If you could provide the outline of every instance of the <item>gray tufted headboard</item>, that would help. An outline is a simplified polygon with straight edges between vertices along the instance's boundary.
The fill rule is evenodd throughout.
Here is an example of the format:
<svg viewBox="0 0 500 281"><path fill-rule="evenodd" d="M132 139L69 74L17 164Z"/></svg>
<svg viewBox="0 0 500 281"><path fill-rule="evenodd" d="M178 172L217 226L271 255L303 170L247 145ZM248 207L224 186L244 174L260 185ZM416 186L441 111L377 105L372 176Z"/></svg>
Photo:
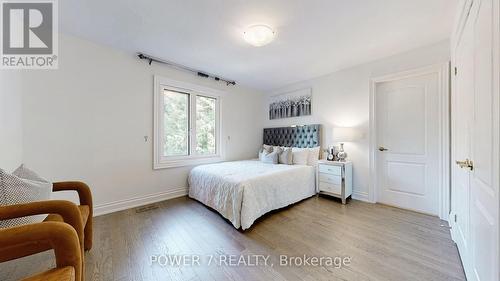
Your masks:
<svg viewBox="0 0 500 281"><path fill-rule="evenodd" d="M277 146L298 147L300 148L320 146L321 134L321 125L317 124L312 125L307 125L291 127L267 128L264 129L263 138L263 143L269 145Z"/></svg>

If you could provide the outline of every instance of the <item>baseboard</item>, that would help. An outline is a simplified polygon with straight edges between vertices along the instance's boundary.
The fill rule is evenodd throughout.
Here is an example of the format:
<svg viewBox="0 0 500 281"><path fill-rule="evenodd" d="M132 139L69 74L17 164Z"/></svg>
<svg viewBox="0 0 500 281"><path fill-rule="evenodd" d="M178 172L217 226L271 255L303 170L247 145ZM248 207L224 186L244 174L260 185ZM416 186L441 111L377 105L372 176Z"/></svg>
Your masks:
<svg viewBox="0 0 500 281"><path fill-rule="evenodd" d="M178 188L163 192L141 196L123 200L116 201L108 203L97 205L94 208L94 216L98 216L120 211L141 206L175 198L184 196L188 194L188 190L187 186L182 188ZM370 202L368 198L368 193L365 192L353 191L352 198L361 201Z"/></svg>
<svg viewBox="0 0 500 281"><path fill-rule="evenodd" d="M94 208L94 216L98 216L132 208L157 202L179 197L187 195L188 191L188 187L179 188L173 189L163 192L141 196L123 200L116 201L108 203L97 205Z"/></svg>
<svg viewBox="0 0 500 281"><path fill-rule="evenodd" d="M352 196L353 199L368 202L370 202L369 197L367 192L353 191Z"/></svg>

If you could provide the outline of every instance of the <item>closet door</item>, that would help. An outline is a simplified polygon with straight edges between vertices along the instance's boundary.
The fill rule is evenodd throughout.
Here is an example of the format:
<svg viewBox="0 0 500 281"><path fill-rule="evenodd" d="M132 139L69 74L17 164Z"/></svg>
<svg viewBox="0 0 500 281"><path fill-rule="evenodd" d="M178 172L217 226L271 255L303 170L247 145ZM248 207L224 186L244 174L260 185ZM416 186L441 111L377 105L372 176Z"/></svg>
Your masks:
<svg viewBox="0 0 500 281"><path fill-rule="evenodd" d="M499 280L499 176L499 103L498 80L498 65L495 65L498 51L498 28L498 0L474 0L468 13L466 21L455 51L454 61L457 68L452 95L452 161L456 163L452 169L452 233L459 249L468 280Z"/></svg>

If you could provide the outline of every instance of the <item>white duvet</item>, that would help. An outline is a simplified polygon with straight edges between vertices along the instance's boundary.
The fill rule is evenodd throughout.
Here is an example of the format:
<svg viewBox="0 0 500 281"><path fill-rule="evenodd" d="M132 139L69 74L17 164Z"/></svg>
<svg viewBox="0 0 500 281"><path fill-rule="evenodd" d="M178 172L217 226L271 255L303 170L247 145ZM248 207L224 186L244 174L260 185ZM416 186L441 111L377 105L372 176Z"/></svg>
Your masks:
<svg viewBox="0 0 500 281"><path fill-rule="evenodd" d="M233 224L235 228L248 229L254 221L267 212L284 207L316 194L315 181L315 170L313 166L298 165L268 164L255 160L226 162L195 167L189 174L189 196L216 210Z"/></svg>

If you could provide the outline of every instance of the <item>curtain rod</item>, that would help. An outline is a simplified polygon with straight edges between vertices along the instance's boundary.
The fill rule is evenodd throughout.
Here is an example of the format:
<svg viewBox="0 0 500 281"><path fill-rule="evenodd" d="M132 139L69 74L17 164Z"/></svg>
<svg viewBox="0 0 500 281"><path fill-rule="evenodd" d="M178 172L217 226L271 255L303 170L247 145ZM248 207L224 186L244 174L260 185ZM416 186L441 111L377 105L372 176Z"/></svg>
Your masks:
<svg viewBox="0 0 500 281"><path fill-rule="evenodd" d="M172 62L168 61L158 58L142 53L138 52L137 55L139 59L149 61L149 65L151 65L153 61L154 62L165 64L175 68L194 73L199 76L201 77L214 79L216 81L220 81L225 82L227 86L232 85L236 85L236 82L232 80L225 79L218 76L214 75L194 69L189 67Z"/></svg>

